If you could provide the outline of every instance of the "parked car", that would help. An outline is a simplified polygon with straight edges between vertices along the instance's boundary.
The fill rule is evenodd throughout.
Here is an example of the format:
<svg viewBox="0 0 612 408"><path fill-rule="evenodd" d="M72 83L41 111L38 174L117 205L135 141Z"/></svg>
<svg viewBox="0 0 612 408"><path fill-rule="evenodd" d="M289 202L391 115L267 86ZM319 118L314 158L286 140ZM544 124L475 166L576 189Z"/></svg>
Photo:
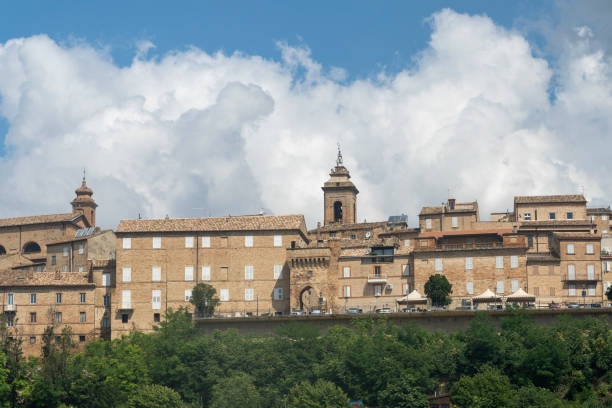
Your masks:
<svg viewBox="0 0 612 408"><path fill-rule="evenodd" d="M553 302L552 302L548 305L549 309L561 309L561 304Z"/></svg>
<svg viewBox="0 0 612 408"><path fill-rule="evenodd" d="M383 308L376 309L376 313L381 314L385 314L392 313L392 312L391 308L387 307L383 307Z"/></svg>
<svg viewBox="0 0 612 408"><path fill-rule="evenodd" d="M567 304L567 308L572 309L578 309L580 307L579 303L575 302L570 302Z"/></svg>
<svg viewBox="0 0 612 408"><path fill-rule="evenodd" d="M313 307L310 312L310 315L320 315L324 314L324 313L320 307Z"/></svg>
<svg viewBox="0 0 612 408"><path fill-rule="evenodd" d="M594 303L586 305L587 308L601 308L601 304L599 303Z"/></svg>
<svg viewBox="0 0 612 408"><path fill-rule="evenodd" d="M291 311L290 315L293 316L300 316L305 315L305 312L302 310L295 310Z"/></svg>
<svg viewBox="0 0 612 408"><path fill-rule="evenodd" d="M350 314L362 314L363 312L364 311L360 308L356 307L351 307L347 309L347 313Z"/></svg>

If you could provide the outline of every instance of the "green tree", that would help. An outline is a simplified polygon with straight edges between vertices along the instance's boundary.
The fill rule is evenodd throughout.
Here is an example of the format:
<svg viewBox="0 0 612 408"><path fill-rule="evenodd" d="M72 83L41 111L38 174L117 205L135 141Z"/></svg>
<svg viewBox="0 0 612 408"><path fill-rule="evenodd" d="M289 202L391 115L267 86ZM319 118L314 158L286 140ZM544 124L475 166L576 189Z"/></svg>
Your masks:
<svg viewBox="0 0 612 408"><path fill-rule="evenodd" d="M496 408L508 406L513 396L513 390L509 379L496 368L485 366L480 372L471 377L467 376L462 377L451 387L451 399L452 403L461 408Z"/></svg>
<svg viewBox="0 0 612 408"><path fill-rule="evenodd" d="M319 379L313 384L306 382L302 382L291 388L287 397L287 407L292 408L347 408L350 401L346 394L332 382L325 380Z"/></svg>
<svg viewBox="0 0 612 408"><path fill-rule="evenodd" d="M451 303L451 300L449 296L452 292L452 286L444 275L436 274L431 276L425 284L424 289L426 296L431 299L433 306L437 306L439 307L447 305Z"/></svg>
<svg viewBox="0 0 612 408"><path fill-rule="evenodd" d="M246 407L258 408L262 407L262 398L259 392L253 383L253 379L248 375L243 373L239 373L231 377L221 379L212 389L212 398L210 408L223 408Z"/></svg>
<svg viewBox="0 0 612 408"><path fill-rule="evenodd" d="M605 294L606 294L607 299L611 301L612 301L612 285L610 286L609 286Z"/></svg>
<svg viewBox="0 0 612 408"><path fill-rule="evenodd" d="M127 405L127 408L181 408L185 406L179 394L170 388L160 385L153 384L149 385L141 385L135 389L134 393L130 395Z"/></svg>
<svg viewBox="0 0 612 408"><path fill-rule="evenodd" d="M403 378L389 384L386 389L380 392L378 400L380 405L384 408L427 408L429 405L427 398L424 394L417 389L404 377Z"/></svg>
<svg viewBox="0 0 612 408"><path fill-rule="evenodd" d="M196 311L196 315L204 317L209 317L213 315L215 309L219 303L219 299L216 295L216 290L213 286L203 283L199 283L192 289L192 297L190 301L195 307Z"/></svg>
<svg viewBox="0 0 612 408"><path fill-rule="evenodd" d="M6 385L9 387L8 394L5 399L5 389L3 385L0 394L0 401L6 401L8 406L12 407L23 406L31 390L29 374L30 374L29 366L25 360L22 349L22 338L14 327L8 327L6 314L0 314L0 348L4 358L3 362L0 366L0 372L6 373ZM4 377L2 373L0 377Z"/></svg>

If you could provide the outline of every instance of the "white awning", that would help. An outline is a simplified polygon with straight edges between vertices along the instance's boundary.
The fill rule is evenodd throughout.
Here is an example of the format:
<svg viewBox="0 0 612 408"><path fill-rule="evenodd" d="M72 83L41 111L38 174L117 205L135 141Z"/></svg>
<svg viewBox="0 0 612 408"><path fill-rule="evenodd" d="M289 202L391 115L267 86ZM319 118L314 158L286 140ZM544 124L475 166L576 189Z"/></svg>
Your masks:
<svg viewBox="0 0 612 408"><path fill-rule="evenodd" d="M527 293L521 288L520 287L517 291L507 297L506 300L512 302L531 301L535 301L536 297Z"/></svg>
<svg viewBox="0 0 612 408"><path fill-rule="evenodd" d="M416 289L409 294L401 298L396 300L398 304L410 304L427 303L427 298L422 296Z"/></svg>
<svg viewBox="0 0 612 408"><path fill-rule="evenodd" d="M472 299L473 302L494 302L499 301L502 299L500 297L495 295L490 289L487 289L486 291L481 294L477 296L474 296Z"/></svg>

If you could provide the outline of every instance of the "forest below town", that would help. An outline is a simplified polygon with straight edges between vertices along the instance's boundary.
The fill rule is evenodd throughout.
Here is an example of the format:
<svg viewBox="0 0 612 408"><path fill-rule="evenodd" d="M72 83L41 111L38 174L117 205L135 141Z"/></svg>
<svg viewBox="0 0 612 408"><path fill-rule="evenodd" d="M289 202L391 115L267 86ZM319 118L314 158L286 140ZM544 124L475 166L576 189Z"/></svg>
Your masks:
<svg viewBox="0 0 612 408"><path fill-rule="evenodd" d="M152 334L136 332L112 341L98 340L88 343L83 351L75 352L70 327L56 334L52 326L46 329L40 357L25 359L21 350L21 340L6 325L2 325L0 365L0 399L5 407L255 407L348 407L349 401L360 400L368 407L428 407L427 397L437 392L450 392L452 403L459 407L612 407L612 333L606 320L561 318L551 327L533 325L526 312L518 311L503 320L500 327L493 326L485 313L478 314L467 330L451 334L427 332L414 326L398 326L383 318L361 317L354 319L351 327L335 326L323 334L306 323L289 323L270 336L242 335L230 330L208 335L199 333L186 309L169 313Z"/></svg>

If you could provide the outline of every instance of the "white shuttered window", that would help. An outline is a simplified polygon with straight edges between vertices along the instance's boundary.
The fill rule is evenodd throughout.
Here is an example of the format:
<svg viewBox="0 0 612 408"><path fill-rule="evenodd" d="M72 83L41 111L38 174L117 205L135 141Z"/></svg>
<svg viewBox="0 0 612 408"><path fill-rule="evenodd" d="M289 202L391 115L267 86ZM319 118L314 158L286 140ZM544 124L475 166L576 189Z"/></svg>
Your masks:
<svg viewBox="0 0 612 408"><path fill-rule="evenodd" d="M126 267L122 269L122 281L125 282L131 282L131 268L127 267Z"/></svg>
<svg viewBox="0 0 612 408"><path fill-rule="evenodd" d="M349 286L344 286L344 297L346 298L350 297L351 293L351 287Z"/></svg>
<svg viewBox="0 0 612 408"><path fill-rule="evenodd" d="M193 274L194 270L194 267L192 266L185 266L185 281L192 281L194 278Z"/></svg>
<svg viewBox="0 0 612 408"><path fill-rule="evenodd" d="M123 250L124 249L131 249L131 238L123 238L122 243Z"/></svg>
<svg viewBox="0 0 612 408"><path fill-rule="evenodd" d="M210 237L208 236L203 236L202 239L202 248L210 248Z"/></svg>
<svg viewBox="0 0 612 408"><path fill-rule="evenodd" d="M282 279L282 270L283 266L281 265L274 265L274 279Z"/></svg>
<svg viewBox="0 0 612 408"><path fill-rule="evenodd" d="M191 300L192 298L192 289L185 289L185 301L187 302Z"/></svg>
<svg viewBox="0 0 612 408"><path fill-rule="evenodd" d="M473 282L466 282L466 288L467 294L472 295L473 295L474 292L473 287Z"/></svg>
<svg viewBox="0 0 612 408"><path fill-rule="evenodd" d="M519 283L517 279L511 281L512 292L514 293L515 292L519 289Z"/></svg>
<svg viewBox="0 0 612 408"><path fill-rule="evenodd" d="M438 272L443 270L443 266L442 259L440 258L435 258L435 271L437 271Z"/></svg>
<svg viewBox="0 0 612 408"><path fill-rule="evenodd" d="M152 268L152 281L161 281L161 267L155 266L153 267Z"/></svg>
<svg viewBox="0 0 612 408"><path fill-rule="evenodd" d="M211 267L209 266L202 266L202 280L207 281L211 280Z"/></svg>
<svg viewBox="0 0 612 408"><path fill-rule="evenodd" d="M274 247L282 247L282 236L280 235L274 235Z"/></svg>
<svg viewBox="0 0 612 408"><path fill-rule="evenodd" d="M349 278L351 274L351 268L349 267L344 267L343 270L343 277L345 278Z"/></svg>
<svg viewBox="0 0 612 408"><path fill-rule="evenodd" d="M594 280L594 265L587 265L587 271L588 279L590 280Z"/></svg>
<svg viewBox="0 0 612 408"><path fill-rule="evenodd" d="M466 257L465 260L465 269L468 270L472 270L473 268L473 258L471 257Z"/></svg>
<svg viewBox="0 0 612 408"><path fill-rule="evenodd" d="M161 237L153 237L152 241L152 245L153 249L160 249L161 247Z"/></svg>
<svg viewBox="0 0 612 408"><path fill-rule="evenodd" d="M496 290L497 293L504 293L504 281L497 281Z"/></svg>
<svg viewBox="0 0 612 408"><path fill-rule="evenodd" d="M511 268L518 268L518 256L514 255L512 256L511 257Z"/></svg>
<svg viewBox="0 0 612 408"><path fill-rule="evenodd" d="M568 280L575 280L575 266L573 265L568 265Z"/></svg>
<svg viewBox="0 0 612 408"><path fill-rule="evenodd" d="M503 256L496 256L496 269L503 269L504 267Z"/></svg>
<svg viewBox="0 0 612 408"><path fill-rule="evenodd" d="M220 301L229 301L229 289L220 289Z"/></svg>
<svg viewBox="0 0 612 408"><path fill-rule="evenodd" d="M245 236L245 247L253 247L253 236Z"/></svg>
<svg viewBox="0 0 612 408"><path fill-rule="evenodd" d="M131 291L129 290L123 290L122 293L122 308L125 309L130 309L131 307Z"/></svg>
<svg viewBox="0 0 612 408"><path fill-rule="evenodd" d="M246 265L245 268L245 280L253 280L254 272L254 267L251 265Z"/></svg>
<svg viewBox="0 0 612 408"><path fill-rule="evenodd" d="M161 290L152 290L152 309L157 310L161 309Z"/></svg>
<svg viewBox="0 0 612 408"><path fill-rule="evenodd" d="M254 289L252 288L246 288L245 291L245 301L253 301L254 297Z"/></svg>
<svg viewBox="0 0 612 408"><path fill-rule="evenodd" d="M192 236L187 236L189 237L185 237L185 248L194 248L194 237Z"/></svg>

